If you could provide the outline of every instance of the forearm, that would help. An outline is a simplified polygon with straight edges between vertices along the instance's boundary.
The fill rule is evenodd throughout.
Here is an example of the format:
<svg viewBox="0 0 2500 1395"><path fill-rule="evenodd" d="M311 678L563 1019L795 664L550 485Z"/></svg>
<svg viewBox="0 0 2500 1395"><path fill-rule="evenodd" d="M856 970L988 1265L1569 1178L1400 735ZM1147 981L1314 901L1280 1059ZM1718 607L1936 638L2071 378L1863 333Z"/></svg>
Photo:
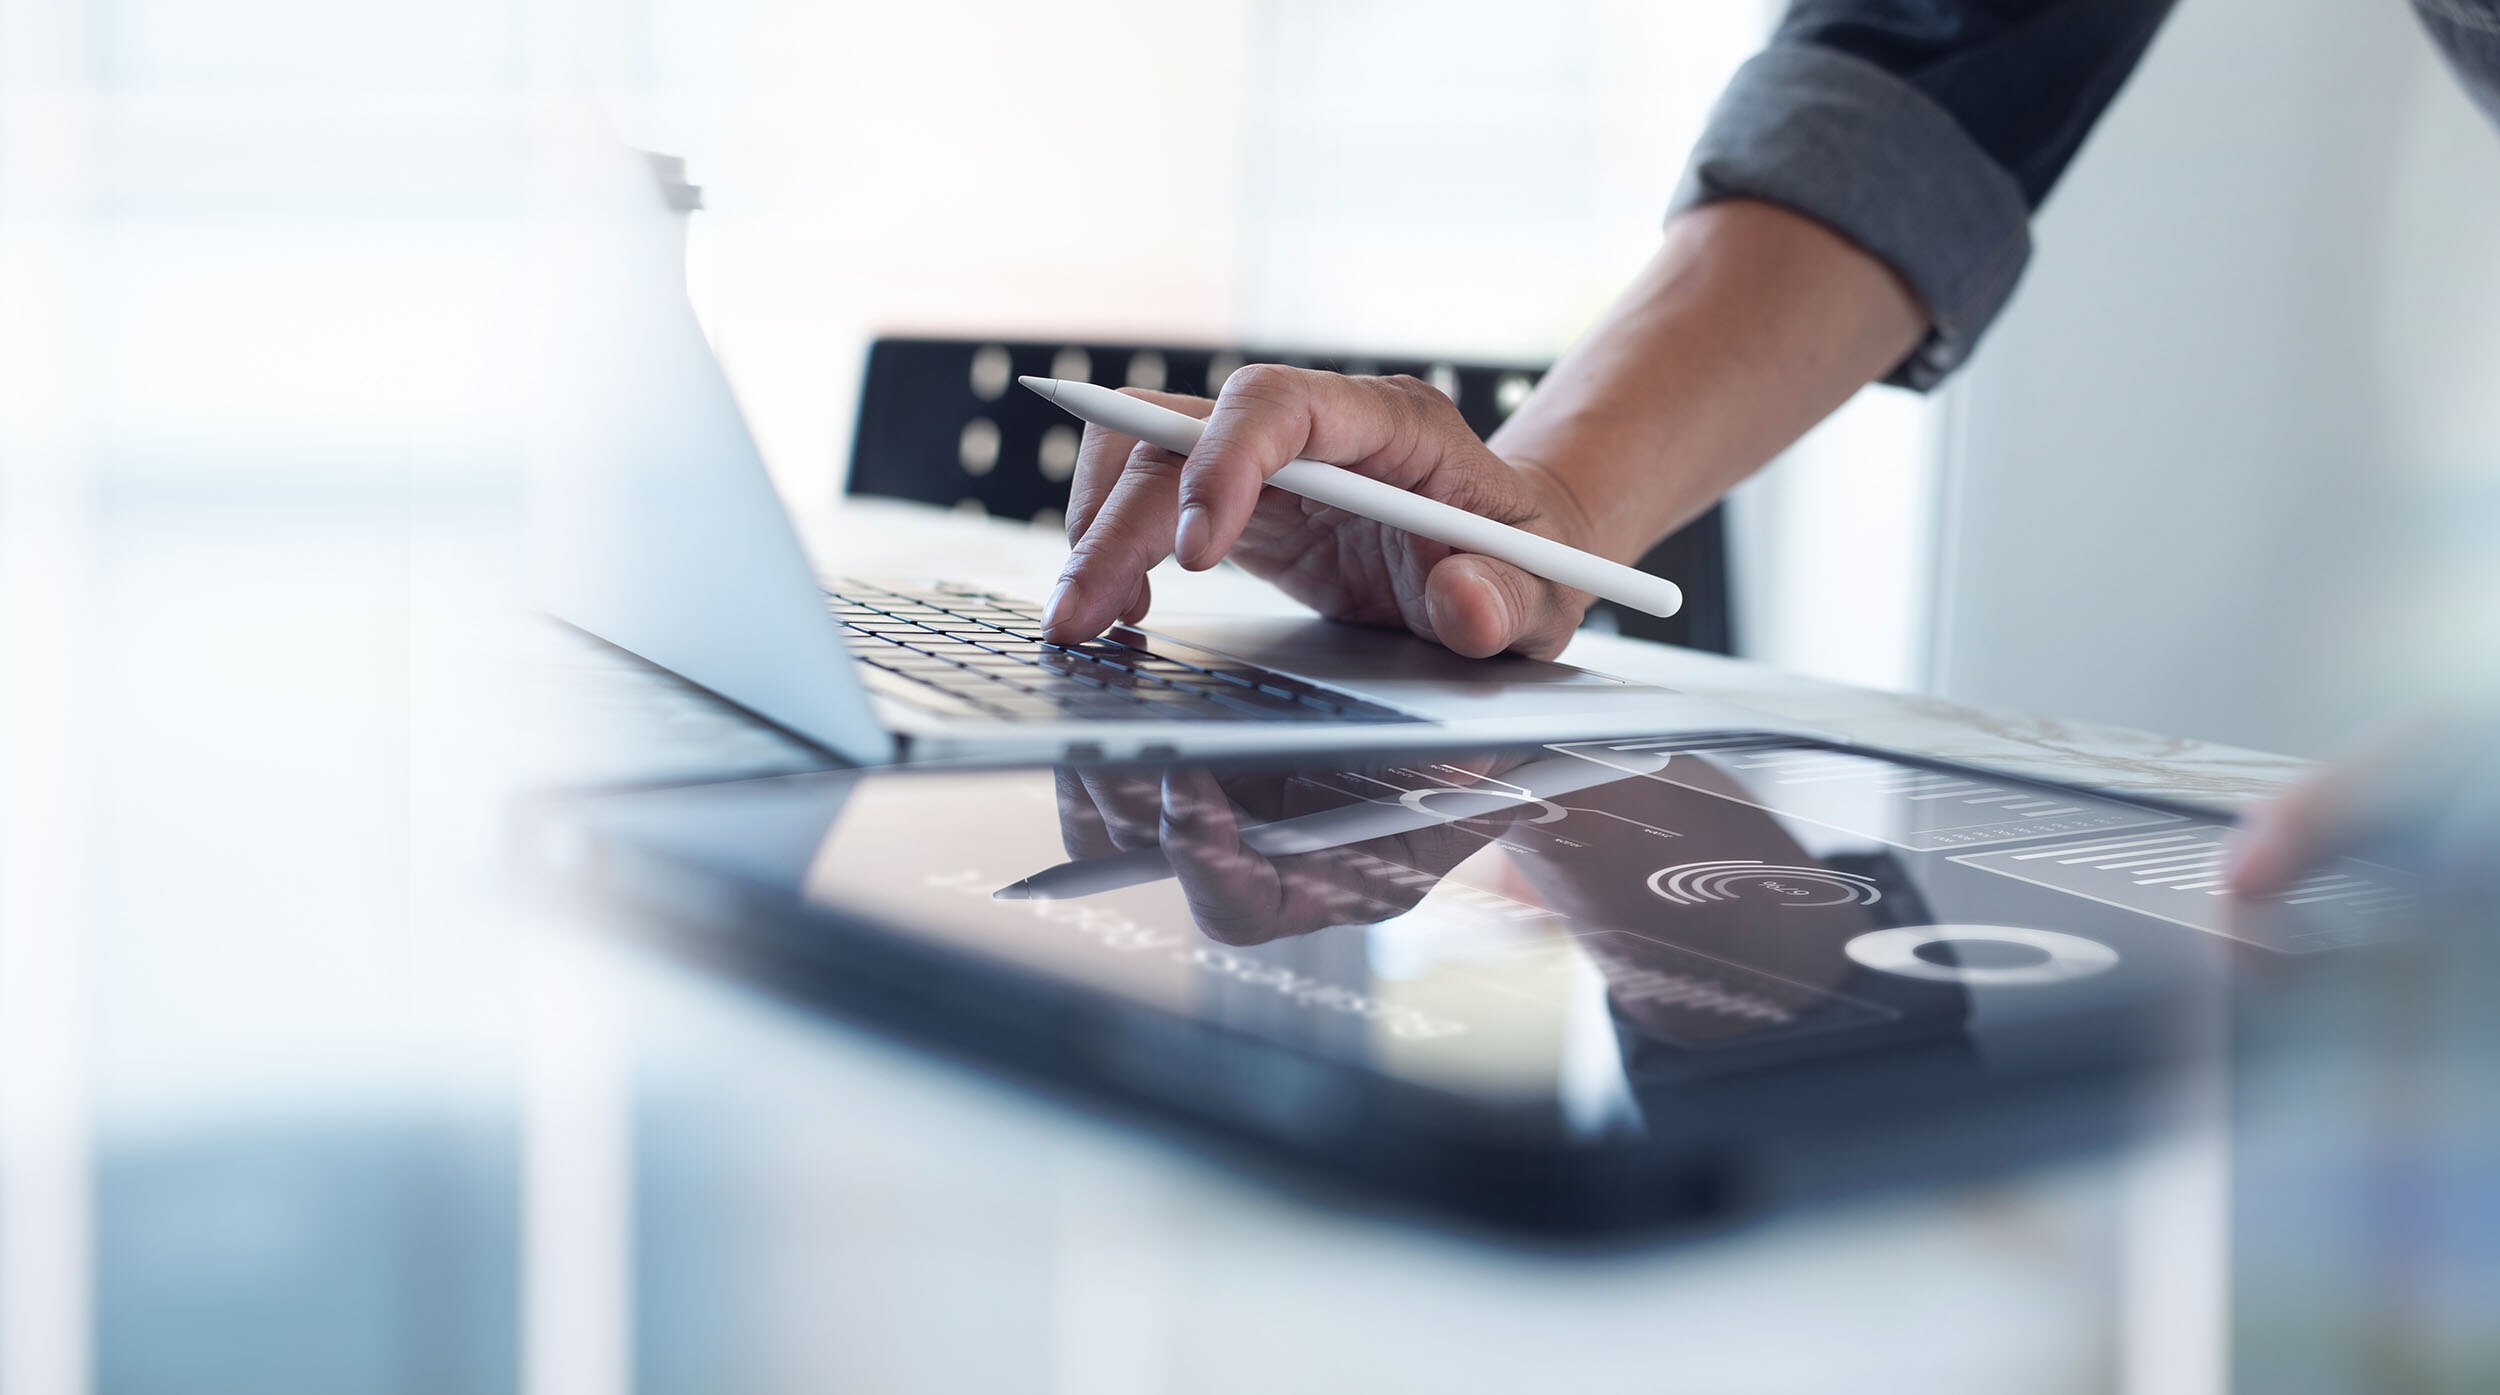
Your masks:
<svg viewBox="0 0 2500 1395"><path fill-rule="evenodd" d="M1893 368L1924 336L1929 321L1920 304L1890 267L1818 223L1770 204L1733 198L1692 209L1671 219L1660 251L1592 331L1563 358L1489 444L1507 461L1549 475L1584 513L1594 538L1605 554L1628 562L1700 512L1869 382Z"/></svg>

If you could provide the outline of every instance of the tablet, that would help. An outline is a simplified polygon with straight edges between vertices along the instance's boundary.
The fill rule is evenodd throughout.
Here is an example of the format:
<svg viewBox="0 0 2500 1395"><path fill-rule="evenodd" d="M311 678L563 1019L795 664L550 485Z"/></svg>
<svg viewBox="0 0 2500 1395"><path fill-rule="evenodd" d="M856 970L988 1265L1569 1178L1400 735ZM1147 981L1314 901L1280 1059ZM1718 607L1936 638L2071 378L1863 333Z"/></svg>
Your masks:
<svg viewBox="0 0 2500 1395"><path fill-rule="evenodd" d="M2364 952L2406 924L2411 891L2392 870L2345 861L2262 906L2226 894L2227 818L1871 750L1767 734L1694 743L1669 738L1209 765L835 772L607 797L574 809L590 879L720 962L816 1001L1011 1070L1282 1156L1387 1197L1513 1225L1600 1232L1692 1220L1869 1184L1988 1171L2123 1129L2144 1074L2168 1062L2246 971Z"/></svg>

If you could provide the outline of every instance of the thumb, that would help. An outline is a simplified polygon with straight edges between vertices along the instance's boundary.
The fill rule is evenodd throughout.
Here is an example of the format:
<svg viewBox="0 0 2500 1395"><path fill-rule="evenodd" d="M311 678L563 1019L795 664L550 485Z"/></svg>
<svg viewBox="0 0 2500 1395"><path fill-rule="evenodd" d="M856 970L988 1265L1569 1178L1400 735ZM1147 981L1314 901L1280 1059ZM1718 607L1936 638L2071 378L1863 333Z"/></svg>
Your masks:
<svg viewBox="0 0 2500 1395"><path fill-rule="evenodd" d="M1551 659L1564 648L1591 598L1533 576L1506 563L1476 554L1458 553L1443 559L1428 574L1425 601L1433 633L1444 646L1464 656L1482 658L1512 650L1532 658Z"/></svg>

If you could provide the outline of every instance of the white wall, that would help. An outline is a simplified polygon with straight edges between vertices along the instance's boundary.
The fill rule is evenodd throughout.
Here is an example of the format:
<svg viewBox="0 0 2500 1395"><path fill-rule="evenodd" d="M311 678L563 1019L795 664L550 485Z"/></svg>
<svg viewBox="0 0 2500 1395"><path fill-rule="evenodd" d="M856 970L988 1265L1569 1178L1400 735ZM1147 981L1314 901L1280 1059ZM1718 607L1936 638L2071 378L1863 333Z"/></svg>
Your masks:
<svg viewBox="0 0 2500 1395"><path fill-rule="evenodd" d="M795 501L825 500L837 492L866 342L882 331L1193 339L1231 337L1239 319L1244 214L1238 203L1245 130L1251 0L1091 0L1073 9L989 0L886 4L792 0L654 0L639 65L649 143L686 152L709 201L692 256L699 303L775 478ZM1140 175L1124 180L1080 176L1070 163L1077 152L1114 153Z"/></svg>
<svg viewBox="0 0 2500 1395"><path fill-rule="evenodd" d="M1558 356L1656 249L1665 203L1713 99L1764 27L1756 7L1689 0L1544 0L1262 0L1257 5L1242 193L1243 323L1249 334L1273 342L1540 359Z"/></svg>
<svg viewBox="0 0 2500 1395"><path fill-rule="evenodd" d="M2332 748L2368 715L2412 699L2497 656L2493 571L2500 485L2500 137L2465 103L2399 0L2187 0L2040 220L2031 277L1951 397L1950 498L1936 601L1933 684L1946 695L2303 753Z"/></svg>

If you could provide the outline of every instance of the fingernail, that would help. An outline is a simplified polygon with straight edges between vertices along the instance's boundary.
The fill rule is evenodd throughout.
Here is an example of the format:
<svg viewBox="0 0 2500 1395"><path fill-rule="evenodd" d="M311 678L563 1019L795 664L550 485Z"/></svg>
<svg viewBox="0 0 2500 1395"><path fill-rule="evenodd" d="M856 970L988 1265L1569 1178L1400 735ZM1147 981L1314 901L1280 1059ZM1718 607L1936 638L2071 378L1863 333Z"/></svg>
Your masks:
<svg viewBox="0 0 2500 1395"><path fill-rule="evenodd" d="M1073 588L1072 579L1063 578L1056 585L1046 600L1043 610L1043 623L1046 630L1056 626L1064 619L1064 612Z"/></svg>
<svg viewBox="0 0 2500 1395"><path fill-rule="evenodd" d="M1182 509L1175 537L1175 553L1185 566L1194 566L1199 562L1201 551L1208 545L1211 537L1211 524L1203 506L1192 505Z"/></svg>

